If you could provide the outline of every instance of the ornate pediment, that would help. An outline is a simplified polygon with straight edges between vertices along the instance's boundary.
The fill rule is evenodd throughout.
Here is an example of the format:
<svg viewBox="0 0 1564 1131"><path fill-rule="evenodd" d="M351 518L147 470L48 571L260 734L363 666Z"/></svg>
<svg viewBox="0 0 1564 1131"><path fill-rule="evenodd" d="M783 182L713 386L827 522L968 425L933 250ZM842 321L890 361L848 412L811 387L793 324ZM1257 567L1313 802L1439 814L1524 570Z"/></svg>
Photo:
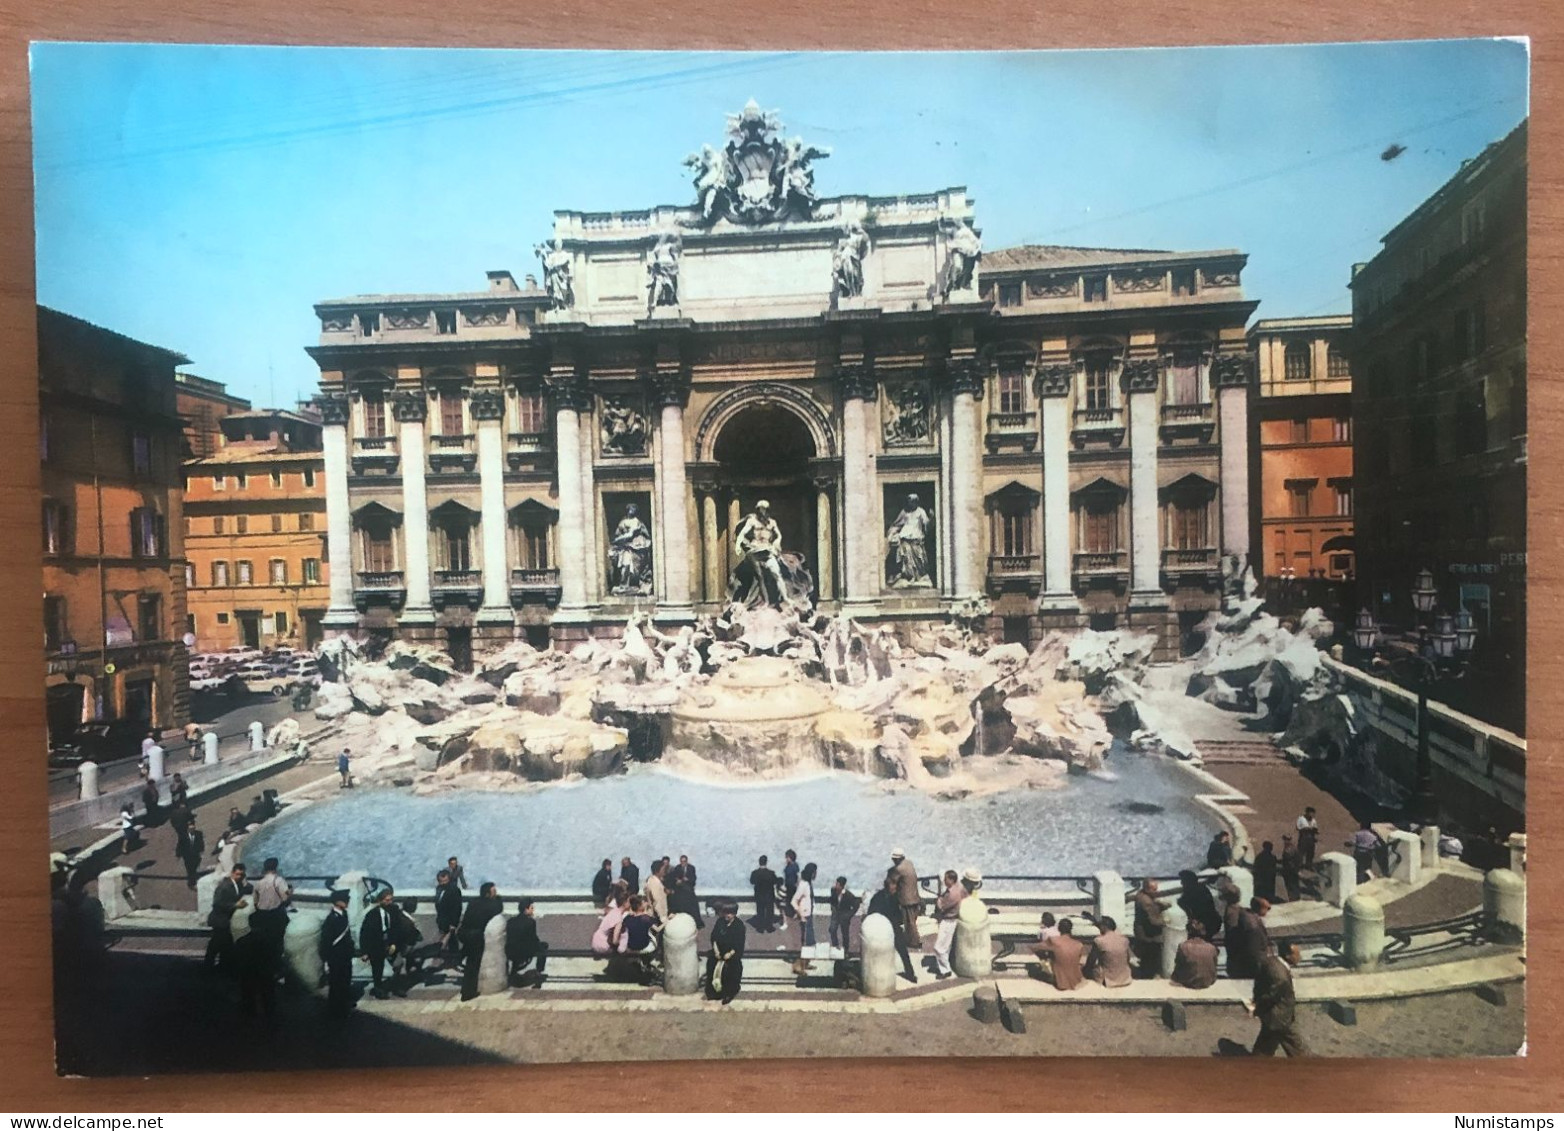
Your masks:
<svg viewBox="0 0 1564 1131"><path fill-rule="evenodd" d="M812 161L830 156L830 150L807 145L800 138L784 139L778 111L764 111L751 99L741 112L728 115L728 143L719 151L708 145L686 158L684 164L692 170L701 224L708 225L723 217L742 223L759 224L791 218L812 219L817 199L813 182Z"/></svg>

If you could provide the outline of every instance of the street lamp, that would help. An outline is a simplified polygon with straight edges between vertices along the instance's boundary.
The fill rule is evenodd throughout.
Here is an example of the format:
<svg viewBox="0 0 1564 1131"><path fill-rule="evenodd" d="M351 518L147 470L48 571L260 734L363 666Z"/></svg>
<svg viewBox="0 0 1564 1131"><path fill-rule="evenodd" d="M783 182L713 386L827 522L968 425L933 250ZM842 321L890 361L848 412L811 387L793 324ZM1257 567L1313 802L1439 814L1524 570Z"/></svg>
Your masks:
<svg viewBox="0 0 1564 1131"><path fill-rule="evenodd" d="M1366 653L1371 651L1378 637L1378 627L1374 620L1372 613L1367 608L1362 608L1357 615L1352 634L1355 645L1361 651Z"/></svg>
<svg viewBox="0 0 1564 1131"><path fill-rule="evenodd" d="M1437 600L1438 592L1432 572L1425 567L1416 575L1416 583L1412 591L1412 600L1417 613L1425 615L1432 611Z"/></svg>

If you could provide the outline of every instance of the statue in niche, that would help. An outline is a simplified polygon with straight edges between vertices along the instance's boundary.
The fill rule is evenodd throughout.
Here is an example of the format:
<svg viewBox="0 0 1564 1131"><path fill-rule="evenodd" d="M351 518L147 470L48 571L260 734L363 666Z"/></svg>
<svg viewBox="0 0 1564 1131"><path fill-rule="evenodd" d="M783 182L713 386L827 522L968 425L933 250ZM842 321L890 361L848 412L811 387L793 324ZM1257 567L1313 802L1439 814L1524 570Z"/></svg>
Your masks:
<svg viewBox="0 0 1564 1131"><path fill-rule="evenodd" d="M946 259L941 275L939 291L941 298L948 298L954 292L968 289L972 286L976 267L981 258L981 240L965 220L946 220Z"/></svg>
<svg viewBox="0 0 1564 1131"><path fill-rule="evenodd" d="M604 453L627 456L645 455L648 434L647 420L640 410L618 397L605 400L601 413L601 445Z"/></svg>
<svg viewBox="0 0 1564 1131"><path fill-rule="evenodd" d="M631 503L626 506L624 513L613 534L610 551L613 580L612 592L616 595L645 595L651 592L652 576L652 540L650 530L639 517L637 504Z"/></svg>
<svg viewBox="0 0 1564 1131"><path fill-rule="evenodd" d="M886 389L889 415L884 427L885 440L890 444L912 444L925 442L930 436L929 401L925 389L915 383Z"/></svg>
<svg viewBox="0 0 1564 1131"><path fill-rule="evenodd" d="M552 308L563 309L571 307L574 301L572 268L569 254L563 248L561 240L556 239L552 245L545 243L536 245L535 251L542 265L544 289L550 300Z"/></svg>
<svg viewBox="0 0 1564 1131"><path fill-rule="evenodd" d="M678 306L678 280L682 242L678 234L669 232L659 236L653 248L647 266L648 314L660 306Z"/></svg>
<svg viewBox="0 0 1564 1131"><path fill-rule="evenodd" d="M932 526L932 519L921 505L918 495L914 493L907 495L904 505L887 531L888 559L887 582L893 589L932 586L928 560L928 536Z"/></svg>
<svg viewBox="0 0 1564 1131"><path fill-rule="evenodd" d="M764 499L757 501L754 511L744 517L735 534L735 554L738 560L729 583L729 601L751 608L766 607L809 611L812 607L813 577L807 568L803 554L783 550L780 528L770 512L770 503Z"/></svg>
<svg viewBox="0 0 1564 1131"><path fill-rule="evenodd" d="M846 226L833 254L833 294L838 297L857 297L863 293L864 285L863 262L868 250L868 235L858 223L854 222Z"/></svg>

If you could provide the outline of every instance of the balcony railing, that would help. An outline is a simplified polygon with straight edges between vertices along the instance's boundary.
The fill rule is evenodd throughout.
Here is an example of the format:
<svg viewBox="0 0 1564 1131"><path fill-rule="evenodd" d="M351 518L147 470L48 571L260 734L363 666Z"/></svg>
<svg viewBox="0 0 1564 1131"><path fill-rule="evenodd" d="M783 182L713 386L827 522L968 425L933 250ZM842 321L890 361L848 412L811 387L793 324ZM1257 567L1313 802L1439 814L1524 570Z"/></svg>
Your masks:
<svg viewBox="0 0 1564 1131"><path fill-rule="evenodd" d="M1205 402L1186 404L1164 404L1161 408L1160 434L1164 442L1179 437L1188 437L1207 444L1214 433L1215 426L1211 403Z"/></svg>
<svg viewBox="0 0 1564 1131"><path fill-rule="evenodd" d="M470 472L474 469L476 460L474 441L475 437L471 434L441 434L430 437L428 458L432 472L439 472L454 468Z"/></svg>
<svg viewBox="0 0 1564 1131"><path fill-rule="evenodd" d="M1039 570L1040 554L992 554L989 558L989 574L995 576L1021 576L1034 574Z"/></svg>
<svg viewBox="0 0 1564 1131"><path fill-rule="evenodd" d="M443 610L448 604L461 603L476 607L482 597L482 580L480 571L468 569L436 569L432 573L431 602L437 610Z"/></svg>
<svg viewBox="0 0 1564 1131"><path fill-rule="evenodd" d="M1196 571L1201 572L1217 568L1217 552L1215 548L1202 548L1198 549L1163 549L1162 554L1162 567L1165 572Z"/></svg>
<svg viewBox="0 0 1564 1131"><path fill-rule="evenodd" d="M1101 443L1105 441L1116 446L1123 442L1125 428L1122 410L1117 407L1099 408L1078 408L1073 412L1072 441L1079 447L1089 442Z"/></svg>
<svg viewBox="0 0 1564 1131"><path fill-rule="evenodd" d="M1037 415L1035 411L1015 411L1011 412L995 412L988 415L987 443L992 451L1006 445L1018 445L1029 451L1035 449L1037 442Z"/></svg>
<svg viewBox="0 0 1564 1131"><path fill-rule="evenodd" d="M560 570L549 568L516 568L511 571L511 585L512 603L518 605L530 602L540 602L552 606L558 603L561 591Z"/></svg>
<svg viewBox="0 0 1564 1131"><path fill-rule="evenodd" d="M552 435L547 432L511 432L508 436L507 458L513 468L539 455L550 452L553 448Z"/></svg>
<svg viewBox="0 0 1564 1131"><path fill-rule="evenodd" d="M388 473L396 468L399 459L397 438L386 434L385 436L359 436L354 439L354 451L351 459L354 474L363 474L366 469L372 467Z"/></svg>
<svg viewBox="0 0 1564 1131"><path fill-rule="evenodd" d="M389 571L359 571L354 596L356 606L362 611L373 605L400 606L405 599L405 588L402 570Z"/></svg>
<svg viewBox="0 0 1564 1131"><path fill-rule="evenodd" d="M1121 588L1128 583L1128 556L1126 550L1108 551L1080 552L1073 555L1072 577L1075 588L1079 590L1105 586Z"/></svg>
<svg viewBox="0 0 1564 1131"><path fill-rule="evenodd" d="M1077 408L1073 414L1076 427L1107 427L1116 426L1120 421L1122 411L1114 406L1104 408Z"/></svg>

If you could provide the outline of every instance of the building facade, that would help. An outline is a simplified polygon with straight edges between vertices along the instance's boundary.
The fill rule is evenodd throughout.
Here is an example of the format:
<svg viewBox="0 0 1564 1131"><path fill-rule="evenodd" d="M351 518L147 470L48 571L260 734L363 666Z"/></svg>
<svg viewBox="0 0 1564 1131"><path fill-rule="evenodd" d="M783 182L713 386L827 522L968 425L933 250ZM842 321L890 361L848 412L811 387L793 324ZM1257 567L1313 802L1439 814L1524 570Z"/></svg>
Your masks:
<svg viewBox="0 0 1564 1131"><path fill-rule="evenodd" d="M222 443L221 420L229 414L247 412L251 409L251 401L228 393L224 383L189 373L175 373L178 413L184 421L185 458L204 458L216 452Z"/></svg>
<svg viewBox="0 0 1564 1131"><path fill-rule="evenodd" d="M317 304L328 517L333 576L328 627L436 638L460 658L482 637L564 639L618 631L637 608L676 623L769 585L805 586L821 608L872 622L932 621L987 598L994 636L1028 642L1053 625L1140 625L1156 631L1167 650L1219 601L1222 554L1248 555L1248 408L1254 380L1242 329L1254 307L1241 293L1242 252L1183 253L1035 246L983 253L972 201L961 187L916 196L815 198L810 163L824 154L779 138L780 123L752 105L731 118L727 149L697 158L697 204L618 213L557 212L552 243L540 246L544 285L491 271L487 290L461 294L362 296ZM754 531L774 522L784 554L777 581L753 574Z"/></svg>
<svg viewBox="0 0 1564 1131"><path fill-rule="evenodd" d="M1384 237L1382 250L1369 262L1355 266L1352 282L1354 325L1351 337L1360 602L1390 629L1411 628L1416 622L1410 596L1418 570L1434 572L1442 611L1470 610L1479 630L1471 677L1449 693L1464 711L1524 732L1526 586L1526 248L1527 130L1524 124L1482 152Z"/></svg>
<svg viewBox="0 0 1564 1131"><path fill-rule="evenodd" d="M1354 556L1351 373L1345 340L1353 322L1350 315L1260 319L1249 330L1249 341L1256 356L1259 381L1256 409L1258 476L1255 570L1271 590L1297 589L1305 602L1316 604L1326 582L1342 586L1354 577Z"/></svg>
<svg viewBox="0 0 1564 1131"><path fill-rule="evenodd" d="M320 422L312 417L279 409L228 414L220 422L221 444L211 456L187 461L184 467L189 631L196 636L196 648L205 653L236 647L310 649L320 642L328 598L328 565L325 559L325 490Z"/></svg>
<svg viewBox="0 0 1564 1131"><path fill-rule="evenodd" d="M185 619L185 570L179 470L183 424L176 410L174 367L188 360L177 352L140 342L48 308L38 308L43 566L47 717L51 737L61 737L82 720L129 718L160 727L181 726L188 716L188 654L182 641Z"/></svg>

